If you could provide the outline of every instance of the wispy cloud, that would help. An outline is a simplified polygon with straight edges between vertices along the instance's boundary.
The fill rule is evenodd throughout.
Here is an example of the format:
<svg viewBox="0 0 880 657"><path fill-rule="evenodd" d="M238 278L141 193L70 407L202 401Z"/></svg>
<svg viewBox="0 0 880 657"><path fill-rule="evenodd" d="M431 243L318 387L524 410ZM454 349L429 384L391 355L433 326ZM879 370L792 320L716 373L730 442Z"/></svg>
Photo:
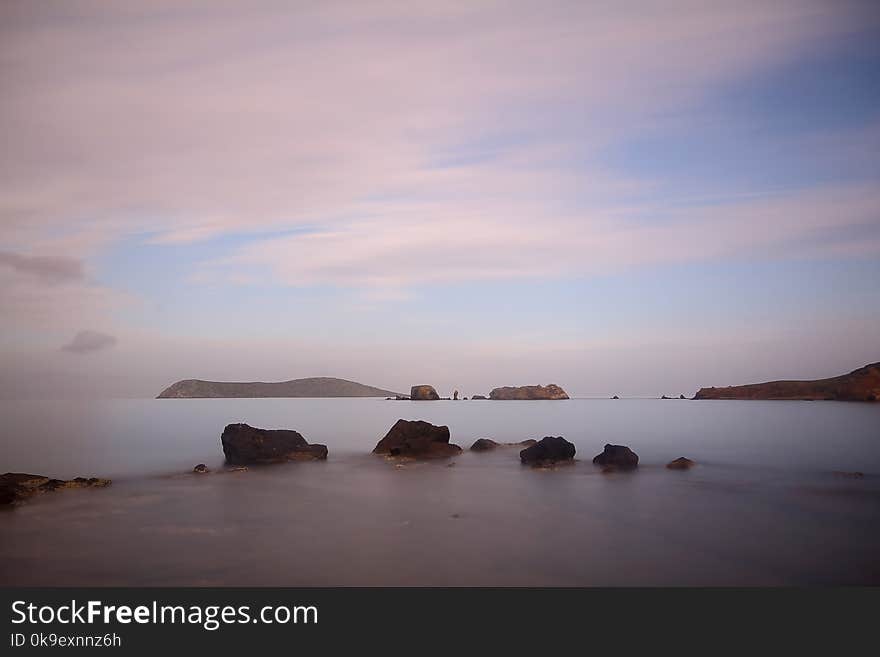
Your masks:
<svg viewBox="0 0 880 657"><path fill-rule="evenodd" d="M82 280L84 276L84 267L82 262L75 258L64 256L34 256L4 251L0 251L0 267L5 267L16 273L22 274L43 283L54 284Z"/></svg>
<svg viewBox="0 0 880 657"><path fill-rule="evenodd" d="M96 331L88 330L83 330L75 334L71 341L62 346L62 350L71 353L81 355L103 350L112 347L117 343L117 339L113 336Z"/></svg>

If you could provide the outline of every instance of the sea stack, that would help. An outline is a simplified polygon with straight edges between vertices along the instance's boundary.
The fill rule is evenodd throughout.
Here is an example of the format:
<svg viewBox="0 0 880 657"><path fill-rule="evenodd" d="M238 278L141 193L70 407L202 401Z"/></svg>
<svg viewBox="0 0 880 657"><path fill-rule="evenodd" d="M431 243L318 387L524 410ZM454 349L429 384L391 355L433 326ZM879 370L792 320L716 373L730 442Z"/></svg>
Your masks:
<svg viewBox="0 0 880 657"><path fill-rule="evenodd" d="M414 401L418 401L439 400L440 398L434 387L429 385L417 385L411 387L410 399Z"/></svg>

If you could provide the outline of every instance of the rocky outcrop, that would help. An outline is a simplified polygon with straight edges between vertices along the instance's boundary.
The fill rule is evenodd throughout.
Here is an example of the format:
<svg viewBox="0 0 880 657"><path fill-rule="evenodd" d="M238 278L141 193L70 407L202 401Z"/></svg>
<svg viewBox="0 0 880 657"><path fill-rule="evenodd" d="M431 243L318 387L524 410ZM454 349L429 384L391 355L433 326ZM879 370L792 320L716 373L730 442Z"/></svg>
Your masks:
<svg viewBox="0 0 880 657"><path fill-rule="evenodd" d="M574 457L576 450L574 444L561 437L552 437L548 436L543 438L520 452L520 459L523 464L538 466L543 466L552 465L559 462L571 461Z"/></svg>
<svg viewBox="0 0 880 657"><path fill-rule="evenodd" d="M695 466L697 464L694 461L685 457L680 457L675 459L667 464L666 468L674 470L687 470Z"/></svg>
<svg viewBox="0 0 880 657"><path fill-rule="evenodd" d="M411 387L410 399L416 401L439 400L440 398L433 386L427 385L417 385Z"/></svg>
<svg viewBox="0 0 880 657"><path fill-rule="evenodd" d="M211 472L209 468L205 464L201 463L193 467L192 472L198 474L206 474Z"/></svg>
<svg viewBox="0 0 880 657"><path fill-rule="evenodd" d="M631 450L628 446L606 444L602 453L593 458L594 465L609 466L614 468L629 469L637 467L639 460L638 455Z"/></svg>
<svg viewBox="0 0 880 657"><path fill-rule="evenodd" d="M459 400L459 392L458 390L454 390L453 396L453 400Z"/></svg>
<svg viewBox="0 0 880 657"><path fill-rule="evenodd" d="M388 432L377 444L372 453L377 454L398 457L429 458L446 457L457 455L463 450L457 445L449 443L450 433L447 426L437 426L424 421L412 421L399 419Z"/></svg>
<svg viewBox="0 0 880 657"><path fill-rule="evenodd" d="M0 477L0 505L7 505L16 503L27 498L41 493L55 491L60 489L105 487L111 484L111 480L100 478L88 478L80 477L70 480L53 479L45 476L22 473L6 473Z"/></svg>
<svg viewBox="0 0 880 657"><path fill-rule="evenodd" d="M474 395L472 395L471 399L474 400L485 400L488 398L482 395L476 394Z"/></svg>
<svg viewBox="0 0 880 657"><path fill-rule="evenodd" d="M271 430L256 428L242 423L227 425L221 437L221 441L227 464L240 465L274 463L296 460L323 460L327 458L328 449L325 445L309 444L301 434L292 430Z"/></svg>
<svg viewBox="0 0 880 657"><path fill-rule="evenodd" d="M693 399L763 400L828 400L851 401L880 401L880 362L870 364L844 375L820 380L790 381L786 380L738 386L701 388Z"/></svg>
<svg viewBox="0 0 880 657"><path fill-rule="evenodd" d="M500 447L527 447L537 444L537 441L533 439L529 439L515 443L500 443L488 438L480 438L475 441L470 448L471 451L481 452L490 451Z"/></svg>
<svg viewBox="0 0 880 657"><path fill-rule="evenodd" d="M330 377L313 377L279 382L220 382L193 379L178 381L161 392L157 398L161 399L168 398L326 398L349 397L377 397L396 396L401 394L347 380Z"/></svg>
<svg viewBox="0 0 880 657"><path fill-rule="evenodd" d="M560 400L569 399L567 393L559 386L555 384L549 384L545 386L540 385L532 386L508 387L495 388L490 392L489 399L496 400Z"/></svg>

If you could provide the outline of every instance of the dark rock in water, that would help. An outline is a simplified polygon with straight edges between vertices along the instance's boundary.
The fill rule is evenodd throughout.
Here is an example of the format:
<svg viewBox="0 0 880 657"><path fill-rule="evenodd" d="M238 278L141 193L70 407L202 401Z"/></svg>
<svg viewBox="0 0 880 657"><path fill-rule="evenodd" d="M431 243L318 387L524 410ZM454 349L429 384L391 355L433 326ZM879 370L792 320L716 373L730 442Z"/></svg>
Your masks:
<svg viewBox="0 0 880 657"><path fill-rule="evenodd" d="M52 479L46 476L21 473L6 473L0 477L0 504L12 504L26 498L40 493L54 491L60 489L98 487L105 487L111 484L111 480L100 478L89 478L79 477L69 480Z"/></svg>
<svg viewBox="0 0 880 657"><path fill-rule="evenodd" d="M476 394L478 395L472 395L471 399L474 400L486 400L487 398L486 396L480 395Z"/></svg>
<svg viewBox="0 0 880 657"><path fill-rule="evenodd" d="M848 472L846 471L835 471L834 473L836 476L855 479L864 479L864 473L857 471Z"/></svg>
<svg viewBox="0 0 880 657"><path fill-rule="evenodd" d="M424 421L411 421L399 419L374 448L373 453L393 456L423 458L444 457L457 455L462 451L459 446L449 443L450 433L447 426L437 426Z"/></svg>
<svg viewBox="0 0 880 657"><path fill-rule="evenodd" d="M667 400L672 399L672 398L665 395L662 395L660 399L665 400Z"/></svg>
<svg viewBox="0 0 880 657"><path fill-rule="evenodd" d="M437 400L441 399L433 387L429 385L418 385L412 386L411 390L410 399L414 401Z"/></svg>
<svg viewBox="0 0 880 657"><path fill-rule="evenodd" d="M464 400L468 400L468 397L466 396L462 398Z"/></svg>
<svg viewBox="0 0 880 657"><path fill-rule="evenodd" d="M611 466L623 469L638 467L639 458L630 448L626 446L606 444L602 453L593 458L593 463L597 465L607 466Z"/></svg>
<svg viewBox="0 0 880 657"><path fill-rule="evenodd" d="M694 461L684 457L680 457L666 464L667 469L680 470L686 470L692 468L697 464Z"/></svg>
<svg viewBox="0 0 880 657"><path fill-rule="evenodd" d="M459 400L459 392L458 390L454 390L453 396L453 400Z"/></svg>
<svg viewBox="0 0 880 657"><path fill-rule="evenodd" d="M526 447L534 445L538 442L534 439L530 439L515 443L500 443L487 438L481 438L476 440L470 448L470 450L480 452L493 450L500 447Z"/></svg>
<svg viewBox="0 0 880 657"><path fill-rule="evenodd" d="M208 472L209 474L210 470L205 464L201 463L196 465L193 469L193 473L203 474Z"/></svg>
<svg viewBox="0 0 880 657"><path fill-rule="evenodd" d="M682 394L680 394L679 399L682 400L686 399L686 397Z"/></svg>
<svg viewBox="0 0 880 657"><path fill-rule="evenodd" d="M610 399L614 400L618 400L619 398L619 396L615 395Z"/></svg>
<svg viewBox="0 0 880 657"><path fill-rule="evenodd" d="M522 463L536 466L547 465L562 461L569 461L573 459L576 451L574 444L561 437L553 437L549 436L543 438L520 452L520 458Z"/></svg>
<svg viewBox="0 0 880 657"><path fill-rule="evenodd" d="M269 430L252 427L246 424L228 424L220 438L227 463L237 465L283 462L293 460L323 460L327 458L327 446L316 444L309 444L298 432L291 430Z"/></svg>
<svg viewBox="0 0 880 657"><path fill-rule="evenodd" d="M490 393L489 398L493 400L566 400L570 398L565 391L559 386L555 384L549 384L546 386L539 385L531 386L509 387L501 387L493 389Z"/></svg>

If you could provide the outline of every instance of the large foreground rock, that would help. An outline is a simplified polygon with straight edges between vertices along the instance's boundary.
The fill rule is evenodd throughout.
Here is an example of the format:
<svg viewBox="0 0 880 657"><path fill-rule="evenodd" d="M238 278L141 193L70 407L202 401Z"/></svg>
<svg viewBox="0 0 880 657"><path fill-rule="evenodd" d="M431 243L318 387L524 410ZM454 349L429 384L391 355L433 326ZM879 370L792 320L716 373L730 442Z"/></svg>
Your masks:
<svg viewBox="0 0 880 657"><path fill-rule="evenodd" d="M450 433L447 426L437 426L424 421L411 421L399 419L374 448L373 453L392 456L423 458L445 457L457 455L463 450L457 445L449 443Z"/></svg>
<svg viewBox="0 0 880 657"><path fill-rule="evenodd" d="M610 466L615 468L628 469L637 467L639 460L638 455L627 446L606 444L602 453L593 458L593 463L597 465Z"/></svg>
<svg viewBox="0 0 880 657"><path fill-rule="evenodd" d="M292 430L271 430L256 428L243 423L227 425L220 438L227 463L235 465L242 465L268 463L275 463L293 460L323 460L327 458L327 446L318 444L309 444L301 434Z"/></svg>
<svg viewBox="0 0 880 657"><path fill-rule="evenodd" d="M534 445L538 442L533 439L529 439L515 443L500 443L488 438L480 438L475 441L470 448L471 451L481 452L494 450L500 447L526 447Z"/></svg>
<svg viewBox="0 0 880 657"><path fill-rule="evenodd" d="M105 487L111 484L111 480L102 478L90 478L80 477L70 480L53 479L46 476L22 473L5 473L0 478L0 505L12 504L28 497L45 492L49 492L61 489L97 487Z"/></svg>
<svg viewBox="0 0 880 657"><path fill-rule="evenodd" d="M539 385L531 386L509 387L501 387L493 389L490 393L489 398L493 400L564 400L569 398L566 392L559 386L555 384L549 384L546 386Z"/></svg>
<svg viewBox="0 0 880 657"><path fill-rule="evenodd" d="M520 451L520 461L524 464L540 466L545 465L551 465L558 462L573 460L576 450L574 444L561 437L552 437L548 436L543 438L535 444Z"/></svg>
<svg viewBox="0 0 880 657"><path fill-rule="evenodd" d="M411 390L410 399L415 401L438 400L440 399L439 395L433 387L429 385L418 385L416 386L412 386Z"/></svg>

